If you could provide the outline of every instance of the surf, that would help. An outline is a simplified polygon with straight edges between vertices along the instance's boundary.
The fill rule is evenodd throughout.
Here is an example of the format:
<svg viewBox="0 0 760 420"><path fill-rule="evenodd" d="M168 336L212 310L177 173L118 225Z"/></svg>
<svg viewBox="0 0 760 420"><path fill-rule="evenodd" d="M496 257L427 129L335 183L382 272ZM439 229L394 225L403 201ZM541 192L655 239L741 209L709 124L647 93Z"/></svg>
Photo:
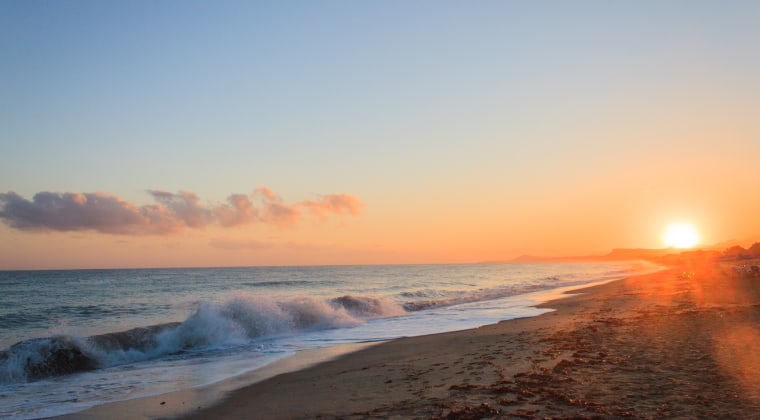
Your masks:
<svg viewBox="0 0 760 420"><path fill-rule="evenodd" d="M346 295L330 299L302 297L280 302L246 292L238 292L223 303L197 302L191 315L183 322L134 328L129 330L83 337L68 335L58 335L21 341L0 352L0 383L25 382L148 360L193 350L251 344L253 340L314 330L356 326L370 319L403 315L407 310L389 298Z"/></svg>

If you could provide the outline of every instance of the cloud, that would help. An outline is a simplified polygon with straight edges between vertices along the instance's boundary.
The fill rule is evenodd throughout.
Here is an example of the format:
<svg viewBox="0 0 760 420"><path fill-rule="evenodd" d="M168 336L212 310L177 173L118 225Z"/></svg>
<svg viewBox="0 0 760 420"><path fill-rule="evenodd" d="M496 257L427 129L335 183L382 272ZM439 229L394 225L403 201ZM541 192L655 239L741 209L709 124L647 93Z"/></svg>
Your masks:
<svg viewBox="0 0 760 420"><path fill-rule="evenodd" d="M308 252L317 251L331 249L335 248L335 245L331 244L322 245L322 244L303 243L293 242L288 242L284 244L283 243L283 247L287 249L301 251L310 251Z"/></svg>
<svg viewBox="0 0 760 420"><path fill-rule="evenodd" d="M304 201L293 204L287 204L269 188L259 187L251 195L231 194L223 204L204 205L195 193L188 191L174 193L158 190L148 190L156 204L138 206L109 193L67 193L39 192L30 201L14 192L0 193L0 218L10 227L25 231L79 231L92 230L103 233L126 235L163 235L175 233L187 228L199 229L212 225L231 227L252 223L260 223L283 227L291 227L297 225L305 208L311 215L323 220L330 215L345 215L358 216L362 205L357 197L345 194L334 194L322 196L315 201Z"/></svg>
<svg viewBox="0 0 760 420"><path fill-rule="evenodd" d="M257 212L249 198L243 194L231 194L227 200L229 204L217 206L214 210L214 214L217 221L223 226L227 227L240 225L253 222L258 218Z"/></svg>
<svg viewBox="0 0 760 420"><path fill-rule="evenodd" d="M257 214L250 199L244 194L232 194L227 199L228 203L210 207L206 207L201 204L197 195L188 191L181 191L175 194L159 190L149 190L149 192L157 202L169 209L177 219L187 226L193 228L201 228L214 223L227 227L250 223L257 220Z"/></svg>
<svg viewBox="0 0 760 420"><path fill-rule="evenodd" d="M138 207L115 196L104 193L65 193L39 192L30 201L13 192L0 194L0 217L12 228L30 231L68 231L93 230L105 233L133 235L140 234L166 234L178 231L182 226L168 209L162 206L152 205Z"/></svg>
<svg viewBox="0 0 760 420"><path fill-rule="evenodd" d="M259 216L263 222L283 227L297 225L302 215L302 209L306 209L311 214L321 220L325 220L331 214L356 216L360 214L362 205L357 197L347 194L332 194L321 196L315 201L307 200L289 205L284 203L282 199L267 187L259 187L252 194L262 202L262 209Z"/></svg>
<svg viewBox="0 0 760 420"><path fill-rule="evenodd" d="M334 245L321 245L306 243L288 242L284 243L268 242L253 240L243 240L224 238L214 238L207 243L211 247L223 250L239 251L240 250L253 250L258 251L276 248L284 248L290 250L303 251L307 251L311 252L334 248Z"/></svg>
<svg viewBox="0 0 760 420"><path fill-rule="evenodd" d="M184 224L190 227L197 228L208 225L213 219L212 211L199 204L199 199L196 194L186 191L181 191L175 194L159 190L148 190L155 200L170 210L176 218Z"/></svg>
<svg viewBox="0 0 760 420"><path fill-rule="evenodd" d="M346 194L332 194L320 197L317 201L305 201L300 204L306 208L321 219L325 219L330 214L345 214L355 216L361 212L362 204L358 198L354 196Z"/></svg>
<svg viewBox="0 0 760 420"><path fill-rule="evenodd" d="M280 227L294 226L299 222L301 215L300 207L298 204L290 205L285 204L282 199L273 192L268 187L260 187L255 190L253 195L262 201L262 210L260 214L260 218L263 222L273 224Z"/></svg>
<svg viewBox="0 0 760 420"><path fill-rule="evenodd" d="M243 241L221 238L217 238L209 241L209 246L220 249L227 250L259 250L270 249L276 246L272 243L253 240Z"/></svg>

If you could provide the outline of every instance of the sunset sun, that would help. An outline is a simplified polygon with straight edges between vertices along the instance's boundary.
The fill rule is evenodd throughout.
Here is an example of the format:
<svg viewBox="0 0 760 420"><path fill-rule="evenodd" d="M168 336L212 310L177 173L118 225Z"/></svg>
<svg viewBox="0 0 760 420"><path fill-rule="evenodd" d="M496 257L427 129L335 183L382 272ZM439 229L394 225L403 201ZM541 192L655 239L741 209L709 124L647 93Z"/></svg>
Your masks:
<svg viewBox="0 0 760 420"><path fill-rule="evenodd" d="M677 248L691 248L699 242L699 236L697 231L694 226L688 223L673 223L668 226L664 234L663 239L667 246Z"/></svg>

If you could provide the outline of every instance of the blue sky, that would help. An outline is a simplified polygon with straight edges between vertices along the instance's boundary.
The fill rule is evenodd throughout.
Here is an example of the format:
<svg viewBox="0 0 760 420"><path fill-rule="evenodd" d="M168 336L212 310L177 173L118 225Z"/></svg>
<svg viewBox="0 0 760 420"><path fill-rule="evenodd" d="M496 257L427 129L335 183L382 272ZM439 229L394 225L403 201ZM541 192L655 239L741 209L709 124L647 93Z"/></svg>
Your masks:
<svg viewBox="0 0 760 420"><path fill-rule="evenodd" d="M449 205L455 218L470 207L494 207L508 218L523 217L508 210L520 201L523 214L548 205L546 201L586 187L600 178L623 182L622 188L644 189L661 182L664 196L677 195L692 184L690 170L708 165L737 171L760 157L756 117L760 102L759 3L750 1L599 1L353 2L349 1L215 2L134 1L4 1L0 1L0 155L0 192L13 191L27 198L38 192L107 192L139 204L149 202L148 189L189 190L214 203L265 184L291 201L334 192L353 193L388 220L423 216ZM650 175L673 162L686 168L668 176ZM602 182L599 200L614 201ZM690 191L680 202L699 202ZM634 244L642 240L620 237L619 241Z"/></svg>

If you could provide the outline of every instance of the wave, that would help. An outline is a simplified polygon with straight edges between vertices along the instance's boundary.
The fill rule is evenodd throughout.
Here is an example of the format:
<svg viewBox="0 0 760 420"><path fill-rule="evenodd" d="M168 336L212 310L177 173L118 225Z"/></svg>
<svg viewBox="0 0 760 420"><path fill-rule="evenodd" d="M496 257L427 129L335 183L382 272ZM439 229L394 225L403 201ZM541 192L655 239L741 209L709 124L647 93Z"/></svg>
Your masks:
<svg viewBox="0 0 760 420"><path fill-rule="evenodd" d="M140 303L130 302L129 304L119 305L65 305L53 306L45 312L41 312L32 310L19 310L15 312L4 313L0 313L0 329L10 328L33 324L43 324L49 322L50 318L50 313L59 314L63 317L74 319L91 319L95 317L116 317L138 315L147 310L169 310L171 305L162 305L158 306L145 303Z"/></svg>
<svg viewBox="0 0 760 420"><path fill-rule="evenodd" d="M503 298L547 289L546 283L534 285L517 286L491 289L485 289L474 292L461 292L446 296L436 296L440 294L434 291L424 290L413 292L406 292L402 295L421 299L407 302L402 305L405 310L411 312L452 306L457 305Z"/></svg>
<svg viewBox="0 0 760 420"><path fill-rule="evenodd" d="M256 339L308 330L354 326L373 318L403 315L407 311L389 298L347 295L331 299L319 299L306 297L280 302L247 293L238 293L222 304L199 302L191 315L183 323L170 323L86 337L63 335L26 340L15 344L0 352L0 383L18 383L137 362L177 353L218 347L244 345Z"/></svg>
<svg viewBox="0 0 760 420"><path fill-rule="evenodd" d="M586 273L573 273L537 278L515 285L475 290L457 290L425 288L400 292L396 297L402 304L386 297L346 295L328 299L301 297L285 301L278 301L248 292L237 292L221 303L198 302L193 305L189 316L182 323L169 323L86 337L71 335L59 335L22 341L0 351L0 383L17 383L138 362L186 352L199 352L253 344L257 340L314 330L356 326L374 318L383 318L402 315L406 313L503 298L558 287L581 285L589 282L616 279L648 267L640 266L607 271L590 276ZM65 312L73 316L83 313L93 316L138 312L142 309L126 309L116 305L109 308L82 305L67 307ZM38 319L32 313L0 314L0 324L13 325L22 318ZM285 281L276 284L292 285Z"/></svg>
<svg viewBox="0 0 760 420"><path fill-rule="evenodd" d="M611 270L597 275L590 279L586 272L578 275L554 275L536 279L531 282L517 286L509 286L486 289L482 289L475 291L445 291L430 289L425 289L402 292L398 296L411 300L402 304L403 309L410 312L447 307L463 304L492 300L541 291L559 287L581 286L592 282L605 281L623 278L632 273L643 272L642 266L630 269Z"/></svg>
<svg viewBox="0 0 760 420"><path fill-rule="evenodd" d="M313 282L305 280L284 280L280 281L271 281L249 282L244 282L240 284L244 286L255 287L295 287L308 286L313 285Z"/></svg>

